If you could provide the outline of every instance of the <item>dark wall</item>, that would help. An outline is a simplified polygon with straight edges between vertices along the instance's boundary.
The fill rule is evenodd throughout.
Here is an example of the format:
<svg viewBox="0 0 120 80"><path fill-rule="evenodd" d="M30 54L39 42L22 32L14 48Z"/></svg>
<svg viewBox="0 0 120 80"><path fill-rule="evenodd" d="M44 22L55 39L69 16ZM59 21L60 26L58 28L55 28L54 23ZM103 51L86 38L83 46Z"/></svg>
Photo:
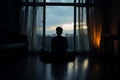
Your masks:
<svg viewBox="0 0 120 80"><path fill-rule="evenodd" d="M19 0L1 0L0 3L0 31L5 32L9 32L18 33L19 29Z"/></svg>
<svg viewBox="0 0 120 80"><path fill-rule="evenodd" d="M103 34L117 35L120 36L120 1L118 0L98 0L100 1L99 5L100 3L101 12L102 10L103 20ZM110 43L108 45L108 50L112 50L114 52L110 53L115 56L116 56L120 55L119 53L120 51L120 41L118 40L114 40L114 38L112 38L113 40L113 44L109 42L109 41L111 40L106 41ZM107 45L106 42L105 45ZM109 53L111 52L107 53L110 55Z"/></svg>
<svg viewBox="0 0 120 80"><path fill-rule="evenodd" d="M102 10L103 16L103 29L104 33L114 34L118 34L119 33L119 29L118 25L120 20L120 3L119 5L120 1L118 0L100 0L101 12Z"/></svg>

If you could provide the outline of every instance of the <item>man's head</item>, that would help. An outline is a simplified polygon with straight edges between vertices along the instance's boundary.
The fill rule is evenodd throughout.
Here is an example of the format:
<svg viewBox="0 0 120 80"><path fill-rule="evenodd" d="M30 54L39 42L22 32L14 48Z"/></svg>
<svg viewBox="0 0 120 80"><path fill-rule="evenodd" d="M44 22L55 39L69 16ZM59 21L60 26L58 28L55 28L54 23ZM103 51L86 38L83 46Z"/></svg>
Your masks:
<svg viewBox="0 0 120 80"><path fill-rule="evenodd" d="M61 36L63 29L61 27L57 27L56 30L57 35L60 36Z"/></svg>

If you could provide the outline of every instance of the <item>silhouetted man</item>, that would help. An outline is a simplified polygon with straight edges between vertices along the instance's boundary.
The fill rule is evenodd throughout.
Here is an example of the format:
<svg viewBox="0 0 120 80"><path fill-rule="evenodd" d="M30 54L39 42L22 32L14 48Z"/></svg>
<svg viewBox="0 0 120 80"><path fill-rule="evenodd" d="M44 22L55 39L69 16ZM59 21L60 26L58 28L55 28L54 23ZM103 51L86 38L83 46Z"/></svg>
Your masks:
<svg viewBox="0 0 120 80"><path fill-rule="evenodd" d="M52 38L51 43L51 47L52 53L59 54L59 55L66 54L67 50L68 43L66 38L62 36L61 36L63 29L61 27L57 27L56 30L56 32L57 36Z"/></svg>

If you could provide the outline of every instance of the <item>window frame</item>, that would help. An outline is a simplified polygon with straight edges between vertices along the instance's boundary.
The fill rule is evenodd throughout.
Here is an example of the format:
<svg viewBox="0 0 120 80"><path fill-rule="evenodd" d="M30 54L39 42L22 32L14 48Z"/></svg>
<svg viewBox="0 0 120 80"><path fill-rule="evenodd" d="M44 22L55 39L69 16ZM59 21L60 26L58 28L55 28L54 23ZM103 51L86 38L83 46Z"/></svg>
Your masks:
<svg viewBox="0 0 120 80"><path fill-rule="evenodd" d="M40 7L38 6L43 7L43 50L45 50L45 42L46 28L46 6L73 6L74 8L74 29L73 34L74 32L73 36L74 34L74 43L73 41L74 45L73 49L74 47L73 51L76 51L76 11L78 10L76 10L79 6L79 8L82 7L87 7L85 8L94 7L95 6L93 2L89 2L89 0L85 0L85 3L84 1L83 3L84 0L74 0L74 2L73 3L67 2L69 3L65 2L64 3L60 2L46 2L46 0L41 0L41 2L37 2L37 0L32 0L34 1L29 2L29 0L24 0L21 4L21 6L28 6L26 7L30 6L34 8L35 7Z"/></svg>

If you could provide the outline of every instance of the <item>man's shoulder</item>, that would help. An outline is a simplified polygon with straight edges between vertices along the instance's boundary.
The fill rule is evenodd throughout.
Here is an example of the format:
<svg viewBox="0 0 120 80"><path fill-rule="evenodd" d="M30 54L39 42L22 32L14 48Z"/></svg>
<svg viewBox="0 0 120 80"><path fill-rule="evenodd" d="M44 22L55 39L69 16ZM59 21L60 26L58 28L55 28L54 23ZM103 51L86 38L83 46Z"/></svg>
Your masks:
<svg viewBox="0 0 120 80"><path fill-rule="evenodd" d="M67 38L66 37L62 37L63 40L67 40Z"/></svg>
<svg viewBox="0 0 120 80"><path fill-rule="evenodd" d="M63 36L59 37L55 36L56 37L52 37L52 39L59 39L59 38L63 39L67 39L67 38Z"/></svg>
<svg viewBox="0 0 120 80"><path fill-rule="evenodd" d="M66 37L62 36L62 38L68 39Z"/></svg>
<svg viewBox="0 0 120 80"><path fill-rule="evenodd" d="M52 41L53 40L57 39L56 35L55 37L52 37Z"/></svg>
<svg viewBox="0 0 120 80"><path fill-rule="evenodd" d="M58 38L56 36L54 37L51 38L53 39Z"/></svg>

